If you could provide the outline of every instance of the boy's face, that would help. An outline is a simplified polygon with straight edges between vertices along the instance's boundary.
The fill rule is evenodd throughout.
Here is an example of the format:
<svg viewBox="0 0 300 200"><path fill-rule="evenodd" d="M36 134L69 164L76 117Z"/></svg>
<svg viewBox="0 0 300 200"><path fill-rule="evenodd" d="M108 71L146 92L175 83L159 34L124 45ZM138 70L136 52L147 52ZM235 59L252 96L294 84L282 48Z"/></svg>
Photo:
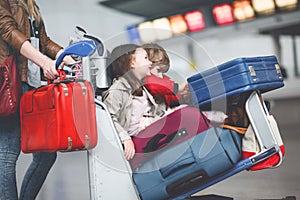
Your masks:
<svg viewBox="0 0 300 200"><path fill-rule="evenodd" d="M151 72L151 74L153 74L157 76L162 78L164 76L161 76L169 70L169 58L166 56L164 52L159 50L155 51L154 50L149 52L149 59L152 63Z"/></svg>
<svg viewBox="0 0 300 200"><path fill-rule="evenodd" d="M151 74L152 74L158 77L162 78L163 77L163 73L162 73L160 65L154 64L150 69Z"/></svg>
<svg viewBox="0 0 300 200"><path fill-rule="evenodd" d="M150 59L152 63L151 69L150 67L151 74L156 75L158 77L162 78L163 76L162 68L163 66L162 62L163 60L163 56L162 52L158 52L157 54L153 56L154 55L150 56Z"/></svg>

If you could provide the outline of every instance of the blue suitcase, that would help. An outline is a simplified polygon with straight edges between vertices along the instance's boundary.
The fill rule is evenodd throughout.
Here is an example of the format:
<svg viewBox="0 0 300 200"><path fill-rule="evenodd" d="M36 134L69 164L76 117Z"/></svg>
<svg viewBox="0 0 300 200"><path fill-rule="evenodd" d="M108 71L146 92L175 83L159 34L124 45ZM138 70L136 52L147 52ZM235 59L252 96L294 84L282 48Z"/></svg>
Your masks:
<svg viewBox="0 0 300 200"><path fill-rule="evenodd" d="M187 79L191 94L191 99L194 106L203 106L232 95L259 90L263 93L284 86L283 77L276 56L261 56L259 57L238 58L227 62L205 71L192 76Z"/></svg>
<svg viewBox="0 0 300 200"><path fill-rule="evenodd" d="M174 198L177 196L197 188L212 180L217 176L234 167L234 166L241 158L242 153L241 146L241 135L231 130L216 128L211 128L175 146L165 150L160 153L155 157L145 162L138 170L133 173L133 178L140 196L144 200L156 200L170 198Z"/></svg>

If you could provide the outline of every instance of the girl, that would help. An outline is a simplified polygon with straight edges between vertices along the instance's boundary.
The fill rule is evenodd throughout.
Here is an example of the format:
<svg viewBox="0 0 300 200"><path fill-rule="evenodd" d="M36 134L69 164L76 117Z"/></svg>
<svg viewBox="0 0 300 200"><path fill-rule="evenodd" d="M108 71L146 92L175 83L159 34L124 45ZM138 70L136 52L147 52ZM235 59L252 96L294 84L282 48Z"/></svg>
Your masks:
<svg viewBox="0 0 300 200"><path fill-rule="evenodd" d="M149 61L147 53L144 49L137 45L131 44L127 44L125 45L121 45L117 47L112 51L110 69L113 82L112 86L103 94L103 101L107 106L119 136L124 146L124 151L126 159L128 160L132 159L135 153L135 149L131 137L136 136L143 128L156 120L165 113L155 102L151 95L142 85L144 77L152 75L150 73L151 62Z"/></svg>

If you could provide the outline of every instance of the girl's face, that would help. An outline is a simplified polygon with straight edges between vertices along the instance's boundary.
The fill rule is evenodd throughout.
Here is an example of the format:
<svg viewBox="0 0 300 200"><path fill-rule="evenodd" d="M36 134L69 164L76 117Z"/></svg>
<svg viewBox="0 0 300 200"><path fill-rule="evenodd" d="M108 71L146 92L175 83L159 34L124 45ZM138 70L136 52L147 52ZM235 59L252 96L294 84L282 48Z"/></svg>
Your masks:
<svg viewBox="0 0 300 200"><path fill-rule="evenodd" d="M134 57L131 64L131 67L134 74L139 80L141 80L147 76L151 76L150 69L152 63L153 62L149 61L147 53L143 48L137 48L135 52Z"/></svg>

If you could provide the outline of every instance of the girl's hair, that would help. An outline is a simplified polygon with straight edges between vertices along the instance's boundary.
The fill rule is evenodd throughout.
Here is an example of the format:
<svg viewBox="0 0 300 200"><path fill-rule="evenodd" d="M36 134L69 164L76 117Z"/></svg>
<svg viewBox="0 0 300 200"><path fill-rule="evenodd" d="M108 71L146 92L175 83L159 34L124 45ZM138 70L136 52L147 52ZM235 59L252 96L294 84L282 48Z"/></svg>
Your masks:
<svg viewBox="0 0 300 200"><path fill-rule="evenodd" d="M124 44L116 47L112 50L110 58L108 60L108 76L110 77L110 81L113 82L113 79L117 79L120 77L124 77L128 81L131 86L133 90L133 94L139 97L142 93L141 83L135 76L132 72L130 66L133 59L135 58L134 55L137 48L142 48L138 45L134 44Z"/></svg>
<svg viewBox="0 0 300 200"><path fill-rule="evenodd" d="M148 43L150 44L145 44L142 46L146 51L148 55L150 61L154 64L158 61L159 61L159 64L163 65L161 68L162 73L166 73L169 69L170 65L170 60L168 55L165 49L159 45L155 43Z"/></svg>
<svg viewBox="0 0 300 200"><path fill-rule="evenodd" d="M39 8L36 3L35 0L20 0L20 2L28 13L31 18L35 20L36 26L39 26L42 20L41 14L39 10Z"/></svg>

